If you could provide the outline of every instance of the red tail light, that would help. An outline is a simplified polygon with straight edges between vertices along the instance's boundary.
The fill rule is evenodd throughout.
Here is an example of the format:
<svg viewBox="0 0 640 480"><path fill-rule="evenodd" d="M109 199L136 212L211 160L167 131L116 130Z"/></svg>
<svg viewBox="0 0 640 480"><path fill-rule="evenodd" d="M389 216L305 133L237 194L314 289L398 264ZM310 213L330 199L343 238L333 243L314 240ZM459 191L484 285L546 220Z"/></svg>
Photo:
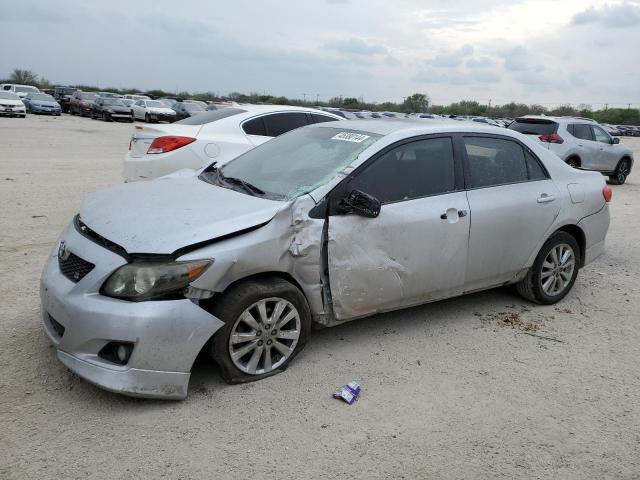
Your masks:
<svg viewBox="0 0 640 480"><path fill-rule="evenodd" d="M197 138L177 136L162 136L154 139L148 149L147 154L157 154L166 153L177 149L194 142Z"/></svg>
<svg viewBox="0 0 640 480"><path fill-rule="evenodd" d="M612 197L612 190L609 186L605 185L602 191L605 202L609 203Z"/></svg>
<svg viewBox="0 0 640 480"><path fill-rule="evenodd" d="M556 133L552 133L554 134L544 134L539 136L540 141L550 143L554 143L561 144L565 141Z"/></svg>

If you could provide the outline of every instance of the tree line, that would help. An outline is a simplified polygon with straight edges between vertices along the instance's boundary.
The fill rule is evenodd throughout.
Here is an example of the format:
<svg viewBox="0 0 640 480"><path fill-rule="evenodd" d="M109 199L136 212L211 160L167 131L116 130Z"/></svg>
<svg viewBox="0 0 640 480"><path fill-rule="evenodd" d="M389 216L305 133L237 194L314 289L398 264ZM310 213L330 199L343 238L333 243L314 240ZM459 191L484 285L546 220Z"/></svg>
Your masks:
<svg viewBox="0 0 640 480"><path fill-rule="evenodd" d="M582 104L575 107L568 104L550 108L538 104L510 103L499 105L484 104L471 100L464 100L446 105L432 104L429 95L424 93L415 93L406 97L399 103L390 102L376 103L367 102L355 97L334 97L327 101L310 101L258 93L254 92L247 94L239 92L234 92L222 96L214 92L170 92L159 89L143 91L133 88L101 88L89 85L73 85L77 88L87 91L107 91L122 94L144 93L154 97L174 97L200 99L206 101L235 101L239 103L259 103L280 105L317 106L376 111L390 111L408 113L419 113L426 112L444 115L461 115L482 116L494 118L513 118L526 115L575 116L590 118L602 123L629 125L640 125L640 110L632 108L609 108L594 110L590 105ZM7 80L0 80L0 83L16 83L36 86L44 89L53 87L50 81L29 70L15 68Z"/></svg>

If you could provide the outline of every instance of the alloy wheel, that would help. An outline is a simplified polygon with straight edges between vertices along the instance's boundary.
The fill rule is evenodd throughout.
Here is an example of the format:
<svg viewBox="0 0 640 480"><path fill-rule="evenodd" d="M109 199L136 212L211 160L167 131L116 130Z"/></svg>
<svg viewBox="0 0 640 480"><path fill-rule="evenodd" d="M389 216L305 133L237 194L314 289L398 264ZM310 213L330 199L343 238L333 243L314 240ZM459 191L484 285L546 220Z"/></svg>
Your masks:
<svg viewBox="0 0 640 480"><path fill-rule="evenodd" d="M273 297L260 300L254 303L243 312L234 323L229 339L228 345L230 357L235 367L244 372L251 375L257 375L269 373L284 364L294 352L301 333L301 321L299 312L292 303L282 298Z"/></svg>
<svg viewBox="0 0 640 480"><path fill-rule="evenodd" d="M576 265L575 257L573 249L567 243L562 243L553 247L549 252L543 263L540 278L542 288L545 294L554 297L562 293L570 285Z"/></svg>
<svg viewBox="0 0 640 480"><path fill-rule="evenodd" d="M628 161L624 160L620 164L616 172L616 179L618 183L623 184L626 180L626 178L630 172L630 170Z"/></svg>

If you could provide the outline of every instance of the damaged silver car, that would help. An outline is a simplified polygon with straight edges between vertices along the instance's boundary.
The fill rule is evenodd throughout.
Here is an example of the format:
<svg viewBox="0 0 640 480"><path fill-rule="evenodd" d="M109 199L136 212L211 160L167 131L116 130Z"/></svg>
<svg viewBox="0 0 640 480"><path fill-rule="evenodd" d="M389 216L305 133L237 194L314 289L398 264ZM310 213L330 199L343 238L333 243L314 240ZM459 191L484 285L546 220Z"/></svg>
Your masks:
<svg viewBox="0 0 640 480"><path fill-rule="evenodd" d="M42 275L41 294L44 329L57 348L58 358L76 374L108 390L141 397L185 398L193 361L204 350L216 360L226 381L233 383L259 379L284 370L306 343L313 323L324 326L512 283L525 298L543 304L554 304L570 292L580 268L602 253L609 222L610 191L600 174L573 169L535 142L514 131L448 121L402 121L374 122L363 120L344 125L325 123L297 129L246 153L222 167L212 165L197 173L183 171L149 182L123 185L89 194L79 212L56 243Z"/></svg>

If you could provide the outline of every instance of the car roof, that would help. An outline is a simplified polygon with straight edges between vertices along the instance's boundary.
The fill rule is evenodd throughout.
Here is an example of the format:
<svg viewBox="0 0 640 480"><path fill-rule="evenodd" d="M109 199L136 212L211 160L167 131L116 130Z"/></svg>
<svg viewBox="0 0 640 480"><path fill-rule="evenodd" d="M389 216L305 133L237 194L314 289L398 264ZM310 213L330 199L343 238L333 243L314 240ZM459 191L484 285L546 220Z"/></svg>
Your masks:
<svg viewBox="0 0 640 480"><path fill-rule="evenodd" d="M389 118L391 119L377 120L366 119L360 120L348 120L337 125L330 122L316 124L309 126L312 128L336 128L368 132L384 136L394 133L403 132L413 135L437 133L467 132L490 133L512 136L513 131L483 123L462 121L458 121L451 119L425 119L403 118Z"/></svg>
<svg viewBox="0 0 640 480"><path fill-rule="evenodd" d="M589 124L598 123L594 120L582 117L564 116L556 116L534 115L525 115L527 116L518 117L514 120L528 119L532 119L547 120L558 122L565 122L570 121L573 123L587 123Z"/></svg>

